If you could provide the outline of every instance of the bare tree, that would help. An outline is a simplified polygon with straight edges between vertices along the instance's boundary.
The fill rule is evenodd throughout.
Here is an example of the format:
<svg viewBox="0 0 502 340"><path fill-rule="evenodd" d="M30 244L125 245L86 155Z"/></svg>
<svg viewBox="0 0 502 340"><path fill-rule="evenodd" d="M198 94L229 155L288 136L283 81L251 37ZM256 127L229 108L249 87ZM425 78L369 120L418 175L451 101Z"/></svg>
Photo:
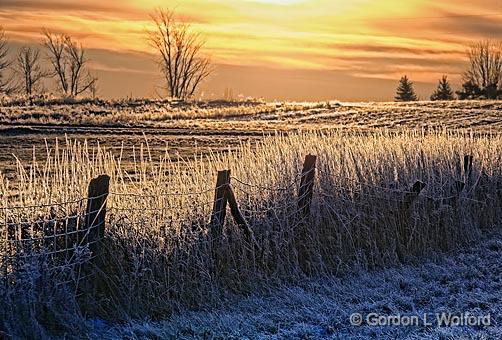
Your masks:
<svg viewBox="0 0 502 340"><path fill-rule="evenodd" d="M11 62L8 58L9 49L7 44L7 40L4 29L0 25L0 94L4 94L8 95L14 90L14 86L12 84L12 78L7 75L7 71L11 64Z"/></svg>
<svg viewBox="0 0 502 340"><path fill-rule="evenodd" d="M38 49L29 47L22 47L19 51L14 68L16 74L22 79L19 87L29 98L38 90L40 81L49 74L41 68L40 61L40 52Z"/></svg>
<svg viewBox="0 0 502 340"><path fill-rule="evenodd" d="M502 43L487 40L473 44L469 49L468 53L469 61L469 68L464 74L464 85L469 85L468 88L478 89L479 94L487 98L495 98L499 95L502 88ZM461 92L458 96L462 97Z"/></svg>
<svg viewBox="0 0 502 340"><path fill-rule="evenodd" d="M156 51L159 57L158 62L159 67L162 72L166 82L168 91L171 97L181 99L186 99L191 97L205 78L209 76L212 71L209 58L203 56L202 50L206 41L198 33L193 32L190 25L177 19L174 12L168 9L158 9L151 17L155 25L155 29L149 32L149 41L151 45Z"/></svg>
<svg viewBox="0 0 502 340"><path fill-rule="evenodd" d="M89 61L85 54L85 50L81 44L74 41L71 36L63 34L55 34L45 29L44 28L43 33L44 38L43 43L47 50L49 60L53 69L52 76L57 78L60 91L66 96L75 97L87 91L92 93L93 89L96 88L97 77L93 76L87 69L87 65Z"/></svg>
<svg viewBox="0 0 502 340"><path fill-rule="evenodd" d="M51 76L59 78L58 79L59 90L66 96L69 96L67 74L68 63L68 59L65 52L65 35L56 35L45 29L43 29L44 40L43 43L47 50L48 58L53 69Z"/></svg>

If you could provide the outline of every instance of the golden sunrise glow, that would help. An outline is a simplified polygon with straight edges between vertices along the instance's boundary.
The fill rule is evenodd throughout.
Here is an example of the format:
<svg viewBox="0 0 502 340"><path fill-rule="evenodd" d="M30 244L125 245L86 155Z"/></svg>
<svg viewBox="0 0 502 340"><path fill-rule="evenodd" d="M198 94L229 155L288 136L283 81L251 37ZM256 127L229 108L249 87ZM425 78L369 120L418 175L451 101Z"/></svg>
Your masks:
<svg viewBox="0 0 502 340"><path fill-rule="evenodd" d="M415 80L433 82L444 73L451 74L453 79L459 79L466 45L474 40L486 38L502 38L502 4L500 0L483 0L479 1L455 0L438 1L424 0L249 0L234 1L220 0L192 0L176 1L156 0L134 1L103 1L91 0L80 3L69 0L20 2L13 0L1 0L0 15L2 24L11 38L18 41L38 41L41 26L74 34L88 47L125 53L134 52L151 53L145 39L145 31L151 27L149 13L160 6L175 8L179 16L190 23L207 38L206 51L211 56L214 63L247 67L265 67L282 70L300 70L341 72L352 77L360 78L390 80L407 73ZM96 60L95 67L110 70L115 66Z"/></svg>
<svg viewBox="0 0 502 340"><path fill-rule="evenodd" d="M249 2L266 3L273 4L277 4L286 5L302 2L302 0L247 0ZM304 1L306 0L303 0Z"/></svg>

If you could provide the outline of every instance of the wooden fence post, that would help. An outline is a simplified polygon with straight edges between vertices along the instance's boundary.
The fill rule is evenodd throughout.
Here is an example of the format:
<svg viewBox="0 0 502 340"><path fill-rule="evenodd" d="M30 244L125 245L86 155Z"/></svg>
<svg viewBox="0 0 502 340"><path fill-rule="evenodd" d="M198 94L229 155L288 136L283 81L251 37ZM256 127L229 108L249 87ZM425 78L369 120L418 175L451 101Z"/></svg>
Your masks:
<svg viewBox="0 0 502 340"><path fill-rule="evenodd" d="M91 180L88 187L88 195L85 222L87 236L84 239L80 241L82 245L90 244L90 249L92 253L92 256L96 256L99 251L99 244L104 237L105 227L106 207L106 203L109 192L109 185L110 177L107 175L101 175Z"/></svg>
<svg viewBox="0 0 502 340"><path fill-rule="evenodd" d="M470 177L472 172L473 156L471 155L465 155L464 158L464 173L467 178L469 178Z"/></svg>
<svg viewBox="0 0 502 340"><path fill-rule="evenodd" d="M299 197L298 204L298 211L302 219L307 219L310 215L310 209L313 193L314 180L315 176L316 155L307 155L304 162L301 178L298 196Z"/></svg>
<svg viewBox="0 0 502 340"><path fill-rule="evenodd" d="M426 185L425 183L420 181L416 181L410 189L408 193L405 194L404 200L401 207L401 219L402 220L398 221L396 233L397 238L396 243L396 251L399 259L402 261L405 259L405 247L409 247L409 237L407 225L410 223L413 202L419 197L419 195Z"/></svg>
<svg viewBox="0 0 502 340"><path fill-rule="evenodd" d="M405 210L410 208L412 203L417 199L421 191L425 188L426 184L420 181L416 181L410 189L410 193L409 191L405 196L404 201L404 206Z"/></svg>
<svg viewBox="0 0 502 340"><path fill-rule="evenodd" d="M230 183L230 170L223 170L218 172L214 198L213 209L210 225L211 227L211 236L213 242L221 237L223 233L223 228L226 214L227 198L226 192L228 187Z"/></svg>
<svg viewBox="0 0 502 340"><path fill-rule="evenodd" d="M307 245L309 232L309 227L307 222L310 215L311 202L312 200L315 175L316 155L307 155L304 161L298 196L298 215L300 220L300 224L295 235L295 240L298 256L299 265L304 273L310 274L312 270L311 265L311 259Z"/></svg>

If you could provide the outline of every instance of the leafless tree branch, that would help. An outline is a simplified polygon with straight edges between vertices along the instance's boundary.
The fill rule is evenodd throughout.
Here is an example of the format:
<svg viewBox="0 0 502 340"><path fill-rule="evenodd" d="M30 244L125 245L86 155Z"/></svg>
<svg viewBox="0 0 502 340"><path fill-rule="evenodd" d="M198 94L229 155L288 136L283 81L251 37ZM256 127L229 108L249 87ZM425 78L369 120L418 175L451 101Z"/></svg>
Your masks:
<svg viewBox="0 0 502 340"><path fill-rule="evenodd" d="M38 86L41 80L45 78L49 73L43 70L40 64L40 51L37 49L29 47L22 47L18 53L14 69L16 74L22 79L21 84L19 89L30 98L38 89Z"/></svg>
<svg viewBox="0 0 502 340"><path fill-rule="evenodd" d="M90 73L87 69L88 60L85 54L85 50L81 44L74 41L71 36L62 34L55 34L45 29L42 32L44 39L43 43L47 50L49 59L53 69L52 76L57 77L60 90L66 96L75 97L87 91L95 96L97 78Z"/></svg>
<svg viewBox="0 0 502 340"><path fill-rule="evenodd" d="M482 90L484 90L491 87L495 89L502 87L502 43L487 40L473 44L468 51L469 61L469 68L464 75L464 80L477 86Z"/></svg>
<svg viewBox="0 0 502 340"><path fill-rule="evenodd" d="M10 95L15 89L15 86L13 85L13 81L12 77L7 74L7 71L13 62L8 58L9 51L7 38L4 30L2 26L0 26L0 94Z"/></svg>
<svg viewBox="0 0 502 340"><path fill-rule="evenodd" d="M189 24L179 21L172 10L166 9L159 9L151 16L156 28L148 33L148 39L151 46L155 49L158 54L158 65L165 79L168 92L172 98L186 99L194 95L195 92L204 79L208 77L212 71L209 59L203 55L202 50L205 43L204 39L199 34L192 31Z"/></svg>

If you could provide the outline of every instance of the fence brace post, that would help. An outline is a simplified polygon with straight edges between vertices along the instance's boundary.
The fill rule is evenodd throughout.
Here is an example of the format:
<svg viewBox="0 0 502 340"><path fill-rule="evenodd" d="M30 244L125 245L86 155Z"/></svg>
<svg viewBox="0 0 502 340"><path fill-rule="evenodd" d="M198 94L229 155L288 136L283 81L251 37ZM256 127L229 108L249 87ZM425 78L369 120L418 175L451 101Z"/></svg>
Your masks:
<svg viewBox="0 0 502 340"><path fill-rule="evenodd" d="M248 242L252 243L257 250L262 250L255 238L253 230L249 226L242 214L240 210L231 185L228 185L226 192L226 195L232 216L237 224L244 232L247 238Z"/></svg>

